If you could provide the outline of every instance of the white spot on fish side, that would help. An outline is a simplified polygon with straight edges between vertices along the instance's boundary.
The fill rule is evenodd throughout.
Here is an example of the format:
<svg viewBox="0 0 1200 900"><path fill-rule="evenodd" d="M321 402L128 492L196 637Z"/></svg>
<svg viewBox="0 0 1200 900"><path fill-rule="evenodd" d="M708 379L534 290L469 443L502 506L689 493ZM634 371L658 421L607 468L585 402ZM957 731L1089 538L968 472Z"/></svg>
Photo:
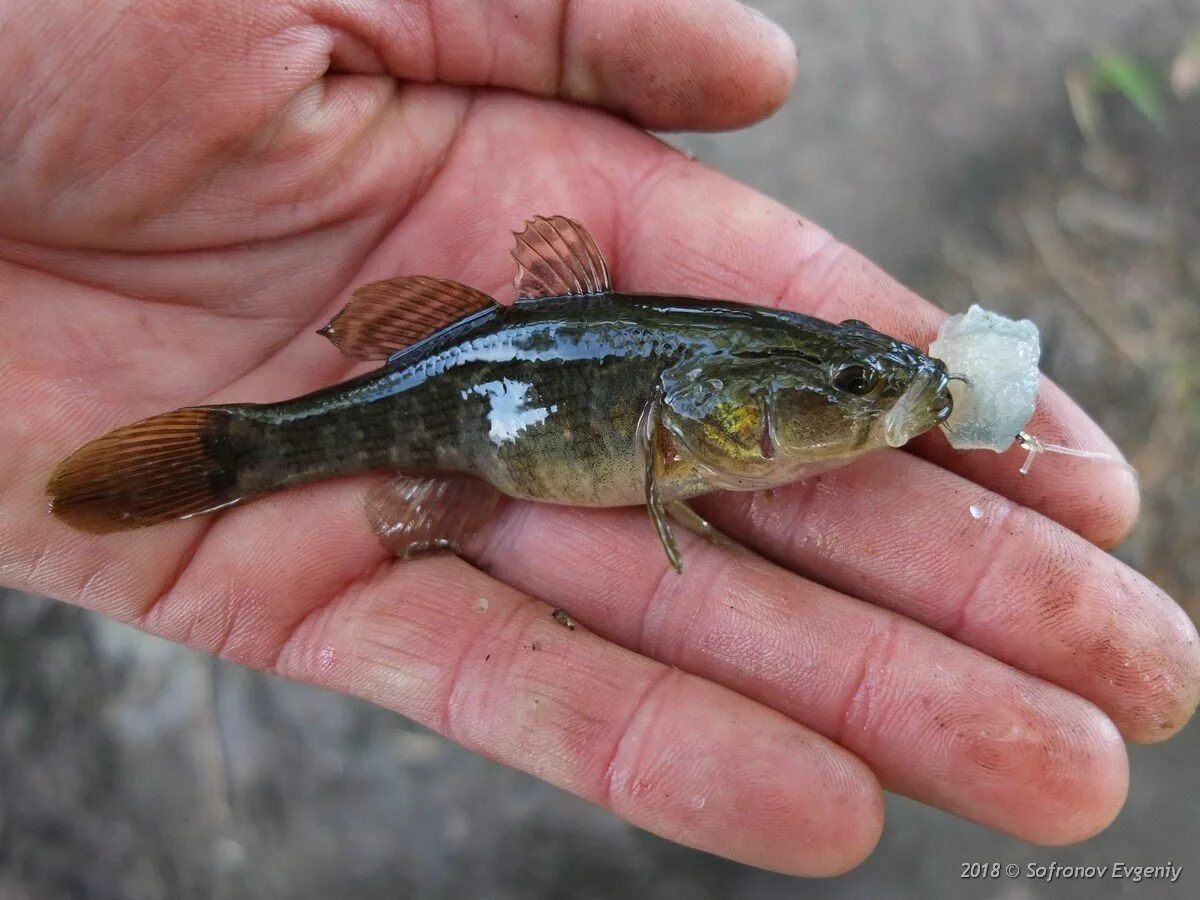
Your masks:
<svg viewBox="0 0 1200 900"><path fill-rule="evenodd" d="M528 383L507 378L474 386L471 391L490 400L489 420L490 424L489 436L494 442L501 443L513 440L527 429L546 420L550 414L557 411L557 406L530 406L528 396L530 387Z"/></svg>
<svg viewBox="0 0 1200 900"><path fill-rule="evenodd" d="M972 504L969 508L969 512L974 519L981 519L984 515L984 510L979 504Z"/></svg>
<svg viewBox="0 0 1200 900"><path fill-rule="evenodd" d="M489 607L489 600L485 597L479 597L474 601L473 608L476 613L485 613Z"/></svg>

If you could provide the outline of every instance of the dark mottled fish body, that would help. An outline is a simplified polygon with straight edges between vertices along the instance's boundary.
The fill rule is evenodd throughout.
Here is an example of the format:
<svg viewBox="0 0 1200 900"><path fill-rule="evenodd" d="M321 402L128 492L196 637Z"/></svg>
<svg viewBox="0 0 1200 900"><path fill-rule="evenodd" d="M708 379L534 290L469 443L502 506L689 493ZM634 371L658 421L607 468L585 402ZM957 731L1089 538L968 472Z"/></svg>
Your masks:
<svg viewBox="0 0 1200 900"><path fill-rule="evenodd" d="M672 561L678 563L663 516L670 503L716 489L750 489L776 485L843 462L881 446L896 445L944 420L950 409L944 365L858 321L836 325L793 313L717 300L615 293L596 245L577 222L535 218L518 237L518 302L506 307L458 283L416 276L367 285L321 333L351 356L386 360L380 369L350 381L286 402L183 409L125 427L88 444L58 467L48 486L55 514L76 527L100 533L208 512L287 485L374 470L474 476L510 497L587 506L647 504ZM373 522L381 535L417 507L398 513L399 495L377 507ZM404 497L479 497L438 489L400 490ZM434 523L412 530L437 535Z"/></svg>
<svg viewBox="0 0 1200 900"><path fill-rule="evenodd" d="M487 312L393 358L384 368L356 380L283 403L248 408L247 414L275 429L275 438L264 441L257 455L243 463L244 489L264 484L297 482L373 470L453 471L483 477L511 496L575 504L616 505L641 502L634 446L637 421L659 373L676 358L663 341L622 323L595 317L593 305L570 297L567 302L535 301Z"/></svg>
<svg viewBox="0 0 1200 900"><path fill-rule="evenodd" d="M276 438L265 440L258 455L242 462L246 490L374 470L404 469L455 471L484 477L510 496L576 505L611 506L641 503L643 485L636 445L637 423L664 370L687 358L708 358L725 351L760 354L801 352L836 364L838 326L804 316L732 303L671 297L614 295L583 300L573 297L529 301L487 312L432 340L401 353L380 372L288 402L247 409L253 419L276 426ZM679 484L680 493L693 493L703 488Z"/></svg>

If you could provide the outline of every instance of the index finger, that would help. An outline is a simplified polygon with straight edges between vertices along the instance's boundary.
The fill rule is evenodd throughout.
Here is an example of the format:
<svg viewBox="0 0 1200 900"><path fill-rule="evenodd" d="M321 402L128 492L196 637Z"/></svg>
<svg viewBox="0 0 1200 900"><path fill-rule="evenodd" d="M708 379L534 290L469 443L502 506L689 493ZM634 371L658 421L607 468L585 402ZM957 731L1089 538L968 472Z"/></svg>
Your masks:
<svg viewBox="0 0 1200 900"><path fill-rule="evenodd" d="M342 70L376 72L379 67L404 80L507 88L604 107L653 129L730 129L767 116L787 98L796 72L796 51L787 33L760 13L735 0L631 0L579 3L566 0L538 0L516 4L426 2L405 4L338 4L333 65Z"/></svg>

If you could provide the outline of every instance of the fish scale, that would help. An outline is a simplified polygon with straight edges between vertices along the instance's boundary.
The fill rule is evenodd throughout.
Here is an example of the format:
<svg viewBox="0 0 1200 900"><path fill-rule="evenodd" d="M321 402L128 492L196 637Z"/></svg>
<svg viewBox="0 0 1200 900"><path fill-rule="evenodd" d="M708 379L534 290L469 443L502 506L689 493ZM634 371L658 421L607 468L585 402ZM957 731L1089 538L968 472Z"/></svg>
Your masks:
<svg viewBox="0 0 1200 900"><path fill-rule="evenodd" d="M285 402L189 408L134 423L87 444L58 466L48 485L54 514L75 527L94 532L113 531L213 511L288 485L371 471L421 473L368 496L368 517L389 548L408 553L406 542L451 546L455 537L439 531L450 519L463 529L475 519L467 505L492 508L486 490L446 486L464 476L512 498L599 507L646 503L672 563L679 562L665 517L667 505L711 490L767 488L842 464L880 446L896 446L944 420L951 410L945 366L916 349L855 321L836 324L782 310L723 300L616 293L595 242L578 223L556 217L534 219L517 238L517 302L504 307L468 286L424 276L405 276L364 286L320 333L346 354L382 363L366 375ZM461 507L439 512L436 503Z"/></svg>

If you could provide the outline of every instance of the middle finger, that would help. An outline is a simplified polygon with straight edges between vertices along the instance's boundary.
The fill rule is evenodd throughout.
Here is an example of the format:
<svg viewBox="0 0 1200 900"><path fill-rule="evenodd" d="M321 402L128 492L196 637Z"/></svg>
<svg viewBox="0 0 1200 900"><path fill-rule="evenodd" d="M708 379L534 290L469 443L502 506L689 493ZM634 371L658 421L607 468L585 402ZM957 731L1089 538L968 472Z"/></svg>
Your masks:
<svg viewBox="0 0 1200 900"><path fill-rule="evenodd" d="M1073 691L1101 707L1131 741L1148 742L1166 739L1187 723L1200 697L1200 641L1186 613L1149 580L1068 529L989 490L911 454L891 451L874 455L854 465L766 494L729 494L703 498L697 507L732 537L785 566L842 591L896 611L1005 662Z"/></svg>
<svg viewBox="0 0 1200 900"><path fill-rule="evenodd" d="M721 548L681 533L685 572L677 576L669 566L642 510L585 510L514 503L470 550L476 562L499 579L560 605L604 637L762 701L850 749L875 770L885 787L1036 842L1057 843L1083 839L1108 824L1124 800L1128 765L1119 732L1098 709L1077 696L1003 664L911 620L797 576L745 550Z"/></svg>

